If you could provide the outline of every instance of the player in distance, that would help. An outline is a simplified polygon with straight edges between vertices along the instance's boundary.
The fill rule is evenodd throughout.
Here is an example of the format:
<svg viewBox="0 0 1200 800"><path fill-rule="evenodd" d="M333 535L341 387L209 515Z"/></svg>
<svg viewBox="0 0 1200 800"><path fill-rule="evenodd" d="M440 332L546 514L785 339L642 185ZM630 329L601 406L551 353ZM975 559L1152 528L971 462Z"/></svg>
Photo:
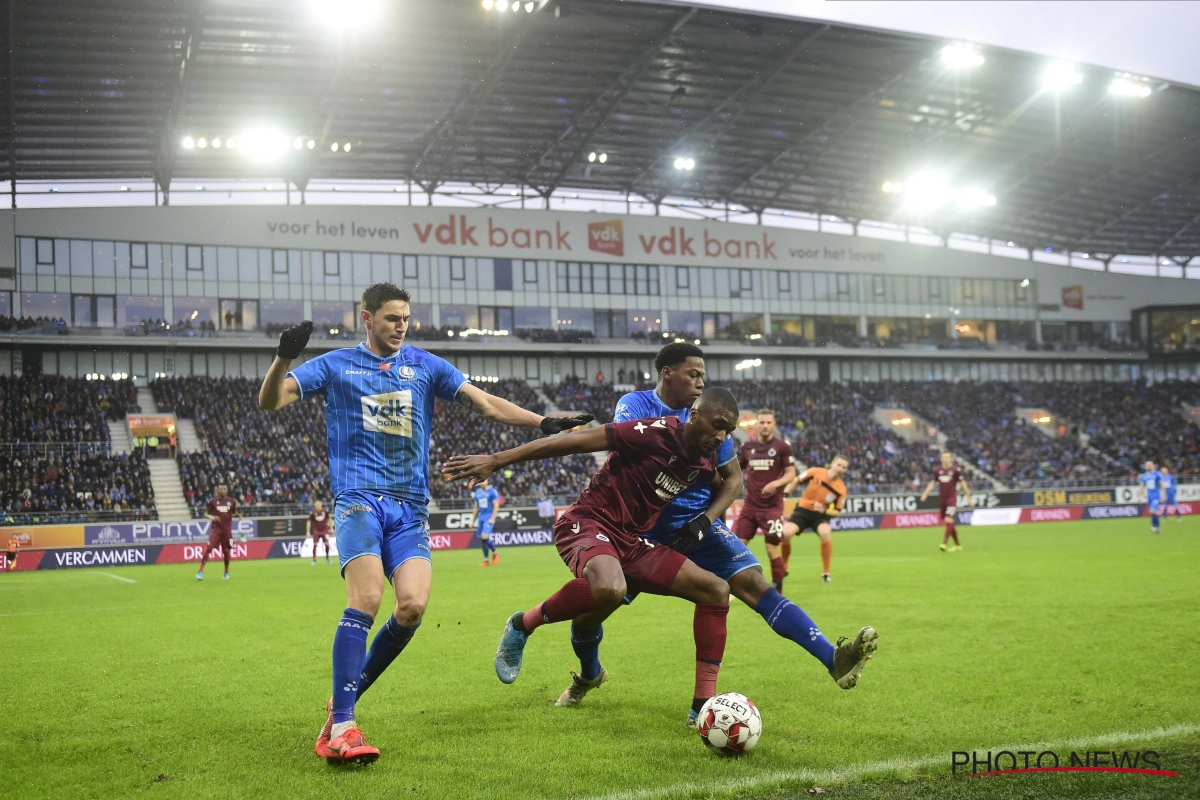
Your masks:
<svg viewBox="0 0 1200 800"><path fill-rule="evenodd" d="M494 529L496 513L502 501L496 489L490 485L489 481L485 480L475 487L473 495L476 512L476 532L480 539L483 552L483 561L480 567L498 564L498 551L491 537ZM489 550L491 554L489 561Z"/></svg>
<svg viewBox="0 0 1200 800"><path fill-rule="evenodd" d="M951 452L945 451L940 454L940 465L934 469L933 477L920 497L921 502L925 501L936 485L939 495L939 514L943 520L945 527L943 540L940 546L941 551L947 551L949 539L953 538L954 544L952 551L961 551L962 547L958 538L955 523L958 487L962 487L965 500L969 508L971 501L970 489L954 460Z"/></svg>
<svg viewBox="0 0 1200 800"><path fill-rule="evenodd" d="M322 543L327 563L331 563L329 542L328 537L330 530L331 517L329 511L324 508L322 500L314 500L314 510L309 513L307 528L307 534L313 539L312 565L317 565L317 545Z"/></svg>
<svg viewBox="0 0 1200 800"><path fill-rule="evenodd" d="M232 542L232 518L241 518L235 499L229 496L226 484L218 484L216 497L210 499L206 507L206 517L212 524L208 543L204 550L196 580L203 580L205 567L212 550L220 547L223 555L224 567L223 579L229 579L229 572Z"/></svg>
<svg viewBox="0 0 1200 800"><path fill-rule="evenodd" d="M1161 533L1160 513L1161 509L1162 481L1162 474L1156 469L1153 461L1147 460L1144 465L1144 471L1138 478L1142 502L1146 503L1151 520L1150 533L1155 534Z"/></svg>
<svg viewBox="0 0 1200 800"><path fill-rule="evenodd" d="M806 485L806 489L784 526L784 536L789 539L808 530L814 531L820 539L820 551L823 570L821 578L824 583L831 583L832 535L831 519L841 515L847 496L847 490L841 478L848 466L848 457L838 454L832 460L828 468L813 467L805 470L790 481L783 491L788 495L797 485Z"/></svg>
<svg viewBox="0 0 1200 800"><path fill-rule="evenodd" d="M1161 483L1164 495L1163 502L1164 506L1163 515L1168 518L1174 511L1177 521L1182 522L1181 512L1177 501L1177 494L1178 484L1176 476L1170 472L1168 466L1164 464L1159 469L1161 476Z"/></svg>
<svg viewBox="0 0 1200 800"><path fill-rule="evenodd" d="M325 724L313 749L331 763L369 763L377 759L380 751L367 743L355 719L355 703L402 651L418 629L427 605L432 580L427 519L430 437L435 397L455 402L487 419L518 427L538 428L548 436L590 421L590 416L549 419L473 387L449 362L404 343L411 316L409 292L388 283L376 283L362 293L360 317L368 339L355 347L332 350L291 369L291 362L302 353L314 328L310 320L283 331L276 356L259 390L259 406L271 412L302 399L323 396L325 410L340 564L348 599L333 639L333 691ZM367 635L379 610L387 580L393 584L394 608L367 650Z"/></svg>
<svg viewBox="0 0 1200 800"><path fill-rule="evenodd" d="M503 683L515 682L523 665L523 650L531 634L543 624L572 620L577 628L594 629L621 605L629 591L681 597L696 604L693 627L696 646L696 667L693 709L697 710L716 693L717 677L725 646L729 588L725 581L688 560L682 553L645 538L660 512L687 487L710 482L717 471L716 454L738 423L737 400L726 389L710 389L702 393L686 423L673 416L610 423L602 427L530 443L492 455L450 457L442 467L447 480L468 480L470 488L500 469L521 462L609 450L608 459L574 503L556 521L553 537L561 558L575 577L549 598L528 611L514 613L506 623L495 659L496 673ZM607 674L597 665L596 686ZM714 519L703 514L705 533Z"/></svg>
<svg viewBox="0 0 1200 800"><path fill-rule="evenodd" d="M11 571L15 570L20 545L19 541L14 534L8 541L8 547L5 565L5 571Z"/></svg>
<svg viewBox="0 0 1200 800"><path fill-rule="evenodd" d="M781 438L775 436L776 422L774 411L762 408L757 414L754 436L741 447L739 454L739 464L745 479L746 488L742 509L734 525L733 531L740 540L748 544L759 530L763 532L771 570L771 582L777 591L782 592L786 569L782 555L784 524L783 514L784 494L782 490L797 474L791 460L793 453L789 444Z"/></svg>

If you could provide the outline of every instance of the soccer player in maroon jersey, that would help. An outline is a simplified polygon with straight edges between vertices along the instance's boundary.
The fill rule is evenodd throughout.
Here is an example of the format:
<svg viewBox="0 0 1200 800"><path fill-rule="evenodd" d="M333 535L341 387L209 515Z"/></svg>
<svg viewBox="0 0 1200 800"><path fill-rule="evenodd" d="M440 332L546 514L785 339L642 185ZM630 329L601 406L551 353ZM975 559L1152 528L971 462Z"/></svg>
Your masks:
<svg viewBox="0 0 1200 800"><path fill-rule="evenodd" d="M323 544L327 564L331 564L328 536L330 525L330 513L324 508L321 500L314 500L314 508L308 518L308 534L313 540L312 565L317 565L317 543Z"/></svg>
<svg viewBox="0 0 1200 800"><path fill-rule="evenodd" d="M687 487L701 481L711 481L717 469L714 457L718 447L737 426L737 400L724 388L705 389L685 424L673 416L608 424L585 431L540 439L494 455L451 457L442 468L447 480L469 479L469 487L510 464L560 456L610 450L609 458L574 504L555 522L554 535L560 557L576 577L534 609L512 615L506 624L494 666L503 683L514 683L522 666L524 646L530 634L543 624L577 619L593 627L618 608L629 590L681 597L696 604L693 627L696 646L696 677L693 706L697 711L716 691L717 676L725 645L729 590L727 582L689 561L683 553L709 533L714 520L702 514L688 526L687 542L672 549L644 539L660 511ZM729 504L717 490L712 505Z"/></svg>
<svg viewBox="0 0 1200 800"><path fill-rule="evenodd" d="M219 484L217 488L217 496L209 500L206 509L206 516L212 523L208 544L205 549L197 576L197 580L203 580L205 566L212 550L219 546L222 550L224 563L224 579L228 580L232 541L232 518L241 518L235 500L227 494L226 484Z"/></svg>
<svg viewBox="0 0 1200 800"><path fill-rule="evenodd" d="M784 493L780 490L796 476L796 470L792 462L792 449L784 439L775 436L776 421L774 411L762 408L757 415L755 435L740 448L739 462L745 478L746 489L742 509L733 527L734 533L743 541L749 543L759 529L763 531L775 590L782 591L786 570L781 551L784 524L783 515Z"/></svg>
<svg viewBox="0 0 1200 800"><path fill-rule="evenodd" d="M962 550L956 531L955 519L958 485L962 486L965 499L970 506L970 490L958 467L954 462L952 452L941 452L941 465L934 469L933 478L925 489L920 499L923 503L936 485L939 493L939 512L944 521L945 531L940 549L946 552L950 538L954 540L953 552Z"/></svg>

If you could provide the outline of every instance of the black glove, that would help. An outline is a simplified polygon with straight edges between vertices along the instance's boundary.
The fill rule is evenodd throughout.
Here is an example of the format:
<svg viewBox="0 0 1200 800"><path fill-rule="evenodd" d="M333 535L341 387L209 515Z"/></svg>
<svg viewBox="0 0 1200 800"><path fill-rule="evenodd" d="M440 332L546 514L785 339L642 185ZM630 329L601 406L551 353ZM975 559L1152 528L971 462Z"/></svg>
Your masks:
<svg viewBox="0 0 1200 800"><path fill-rule="evenodd" d="M281 334L276 356L285 360L293 360L300 355L305 348L313 331L313 322L306 320L299 324L285 329Z"/></svg>
<svg viewBox="0 0 1200 800"><path fill-rule="evenodd" d="M539 426L542 433L547 436L559 433L586 424L595 418L589 414L583 414L575 417L544 417Z"/></svg>
<svg viewBox="0 0 1200 800"><path fill-rule="evenodd" d="M694 518L678 530L670 548L685 555L689 552L704 539L711 529L713 522L703 513Z"/></svg>

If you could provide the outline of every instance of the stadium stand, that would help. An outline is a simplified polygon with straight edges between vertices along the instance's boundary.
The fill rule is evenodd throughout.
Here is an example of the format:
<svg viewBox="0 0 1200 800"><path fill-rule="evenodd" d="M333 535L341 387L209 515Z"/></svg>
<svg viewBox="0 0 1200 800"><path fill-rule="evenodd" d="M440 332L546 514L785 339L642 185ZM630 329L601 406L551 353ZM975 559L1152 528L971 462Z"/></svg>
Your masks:
<svg viewBox="0 0 1200 800"><path fill-rule="evenodd" d="M626 393L628 389L617 390L610 384L587 384L570 377L561 384L543 384L542 389L558 407L564 410L577 410L593 414L600 424L611 422L617 400Z"/></svg>
<svg viewBox="0 0 1200 800"><path fill-rule="evenodd" d="M1003 382L981 382L961 383L937 381L910 383L884 381L876 383L856 383L854 389L879 405L905 407L927 418L948 437L947 446L983 471L1009 484L1028 488L1051 482L1067 485L1079 485L1102 478L1122 477L1125 473L1108 460L1090 451L1070 436L1052 438L1019 420L1016 413L1017 406L1035 404L1035 394L1022 395L1023 385Z"/></svg>
<svg viewBox="0 0 1200 800"><path fill-rule="evenodd" d="M925 444L908 442L880 426L870 418L874 406L845 385L789 381L730 381L720 383L735 394L743 411L755 412L761 408L775 410L779 435L791 442L796 457L803 465L824 466L839 452L851 458L845 483L851 493L872 493L913 490L925 481L937 460L937 452Z"/></svg>
<svg viewBox="0 0 1200 800"><path fill-rule="evenodd" d="M104 381L91 381L48 375L33 377L0 376L0 441L7 443L50 442L107 442L109 437L105 419L119 420L130 410L136 409L136 389L130 380Z"/></svg>

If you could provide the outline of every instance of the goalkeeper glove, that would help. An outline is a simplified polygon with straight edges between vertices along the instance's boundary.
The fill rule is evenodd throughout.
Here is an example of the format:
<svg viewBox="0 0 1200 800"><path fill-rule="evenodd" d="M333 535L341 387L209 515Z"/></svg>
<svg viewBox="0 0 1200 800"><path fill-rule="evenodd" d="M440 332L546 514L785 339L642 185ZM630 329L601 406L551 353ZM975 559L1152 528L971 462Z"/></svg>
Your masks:
<svg viewBox="0 0 1200 800"><path fill-rule="evenodd" d="M293 360L300 355L306 346L313 330L313 321L306 321L286 329L281 334L276 356L285 360Z"/></svg>
<svg viewBox="0 0 1200 800"><path fill-rule="evenodd" d="M704 514L700 514L680 528L670 548L685 555L702 541L711 529L713 522Z"/></svg>
<svg viewBox="0 0 1200 800"><path fill-rule="evenodd" d="M584 414L574 417L544 417L539 426L542 433L547 436L559 433L586 424L595 418L589 414Z"/></svg>

